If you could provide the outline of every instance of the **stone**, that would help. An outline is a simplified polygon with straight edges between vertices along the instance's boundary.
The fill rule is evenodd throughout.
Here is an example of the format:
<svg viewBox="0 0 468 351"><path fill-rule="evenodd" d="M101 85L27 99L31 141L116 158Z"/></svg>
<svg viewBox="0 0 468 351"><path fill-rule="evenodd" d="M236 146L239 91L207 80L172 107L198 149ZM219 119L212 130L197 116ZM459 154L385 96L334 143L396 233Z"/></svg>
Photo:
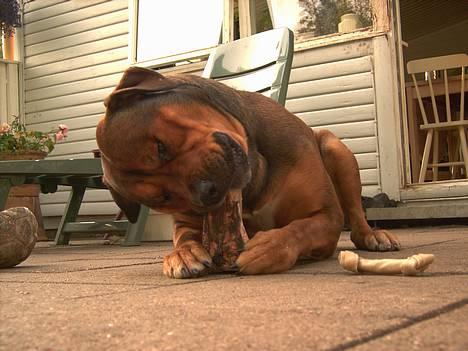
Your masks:
<svg viewBox="0 0 468 351"><path fill-rule="evenodd" d="M22 262L28 258L32 251L36 243L38 236L38 223L33 213L27 207L14 207L0 212L0 268L7 268L12 267Z"/></svg>

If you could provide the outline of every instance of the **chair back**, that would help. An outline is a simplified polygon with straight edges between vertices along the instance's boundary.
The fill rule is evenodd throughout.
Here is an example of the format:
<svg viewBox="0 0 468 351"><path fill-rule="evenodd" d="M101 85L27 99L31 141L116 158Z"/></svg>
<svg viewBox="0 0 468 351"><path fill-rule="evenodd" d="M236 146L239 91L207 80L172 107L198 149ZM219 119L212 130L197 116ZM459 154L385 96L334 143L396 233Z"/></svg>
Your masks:
<svg viewBox="0 0 468 351"><path fill-rule="evenodd" d="M262 93L283 105L285 104L288 85L293 55L294 36L292 31L287 28L280 28L263 32L215 47L210 55L203 73L203 77L217 80L235 89Z"/></svg>
<svg viewBox="0 0 468 351"><path fill-rule="evenodd" d="M447 70L452 69L458 69L460 76L460 120L464 121L465 99L465 68L468 67L468 54L456 54L450 55L414 60L407 63L407 72L411 75L415 88L421 112L425 125L429 124L422 97L421 89L423 89L421 82L416 79L416 74L421 73L425 73L428 85L429 93L431 100L433 114L435 123L440 123L440 120L435 97L440 95L445 96L445 105L447 120L449 124L452 120L450 98L451 89L449 89L449 80ZM433 71L443 71L444 89L443 94L436 94L433 87L432 74Z"/></svg>

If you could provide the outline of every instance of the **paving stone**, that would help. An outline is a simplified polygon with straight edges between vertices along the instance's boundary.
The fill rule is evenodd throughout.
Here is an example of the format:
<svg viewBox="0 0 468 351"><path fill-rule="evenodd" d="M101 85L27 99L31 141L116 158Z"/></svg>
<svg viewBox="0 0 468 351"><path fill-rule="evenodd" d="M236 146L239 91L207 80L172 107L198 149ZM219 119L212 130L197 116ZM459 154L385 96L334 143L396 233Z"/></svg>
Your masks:
<svg viewBox="0 0 468 351"><path fill-rule="evenodd" d="M401 252L382 253L358 252L367 258L406 257L419 252L434 253L437 259L425 274L415 277L352 274L341 269L335 257L321 262L301 262L292 270L284 274L257 276L239 276L231 274L220 274L192 280L172 280L162 276L162 264L158 259L170 251L170 244L147 244L134 248L98 246L94 243L63 248L51 247L37 248L23 268L0 270L0 311L3 321L0 325L0 350L295 350L466 350L468 340L468 264L468 227L413 228L396 231L405 247ZM346 233L339 242L339 249L354 249Z"/></svg>
<svg viewBox="0 0 468 351"><path fill-rule="evenodd" d="M370 341L355 348L355 350L368 351L381 350L381 351L406 350L426 350L453 351L468 350L467 324L468 314L468 305L447 313L441 313L440 315L425 321L418 322L413 325L388 334L374 341Z"/></svg>

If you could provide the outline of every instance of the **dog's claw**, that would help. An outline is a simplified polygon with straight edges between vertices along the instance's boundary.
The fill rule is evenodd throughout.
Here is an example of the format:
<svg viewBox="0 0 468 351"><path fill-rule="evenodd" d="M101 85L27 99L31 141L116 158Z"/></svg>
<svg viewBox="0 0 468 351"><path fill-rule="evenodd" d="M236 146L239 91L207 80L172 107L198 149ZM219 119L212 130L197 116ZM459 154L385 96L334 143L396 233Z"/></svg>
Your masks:
<svg viewBox="0 0 468 351"><path fill-rule="evenodd" d="M397 237L389 232L384 230L375 229L368 233L354 232L351 233L351 241L355 244L356 248L364 250L385 252L386 251L396 251L400 250L401 245Z"/></svg>

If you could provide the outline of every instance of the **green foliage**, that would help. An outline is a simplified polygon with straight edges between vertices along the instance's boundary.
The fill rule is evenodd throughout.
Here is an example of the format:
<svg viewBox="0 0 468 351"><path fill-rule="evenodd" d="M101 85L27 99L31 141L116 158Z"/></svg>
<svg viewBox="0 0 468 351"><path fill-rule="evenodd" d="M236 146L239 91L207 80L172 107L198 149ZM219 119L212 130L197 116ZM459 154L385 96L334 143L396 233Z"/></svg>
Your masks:
<svg viewBox="0 0 468 351"><path fill-rule="evenodd" d="M321 4L318 8L315 24L316 24L316 36L337 33L337 27L341 16L347 13L351 13L352 9L346 0L321 0Z"/></svg>
<svg viewBox="0 0 468 351"><path fill-rule="evenodd" d="M68 127L62 124L48 132L35 131L31 130L27 130L25 125L16 117L14 121L11 124L3 123L0 128L0 152L13 153L29 151L40 151L48 153L53 150L56 142L66 137L68 131Z"/></svg>

